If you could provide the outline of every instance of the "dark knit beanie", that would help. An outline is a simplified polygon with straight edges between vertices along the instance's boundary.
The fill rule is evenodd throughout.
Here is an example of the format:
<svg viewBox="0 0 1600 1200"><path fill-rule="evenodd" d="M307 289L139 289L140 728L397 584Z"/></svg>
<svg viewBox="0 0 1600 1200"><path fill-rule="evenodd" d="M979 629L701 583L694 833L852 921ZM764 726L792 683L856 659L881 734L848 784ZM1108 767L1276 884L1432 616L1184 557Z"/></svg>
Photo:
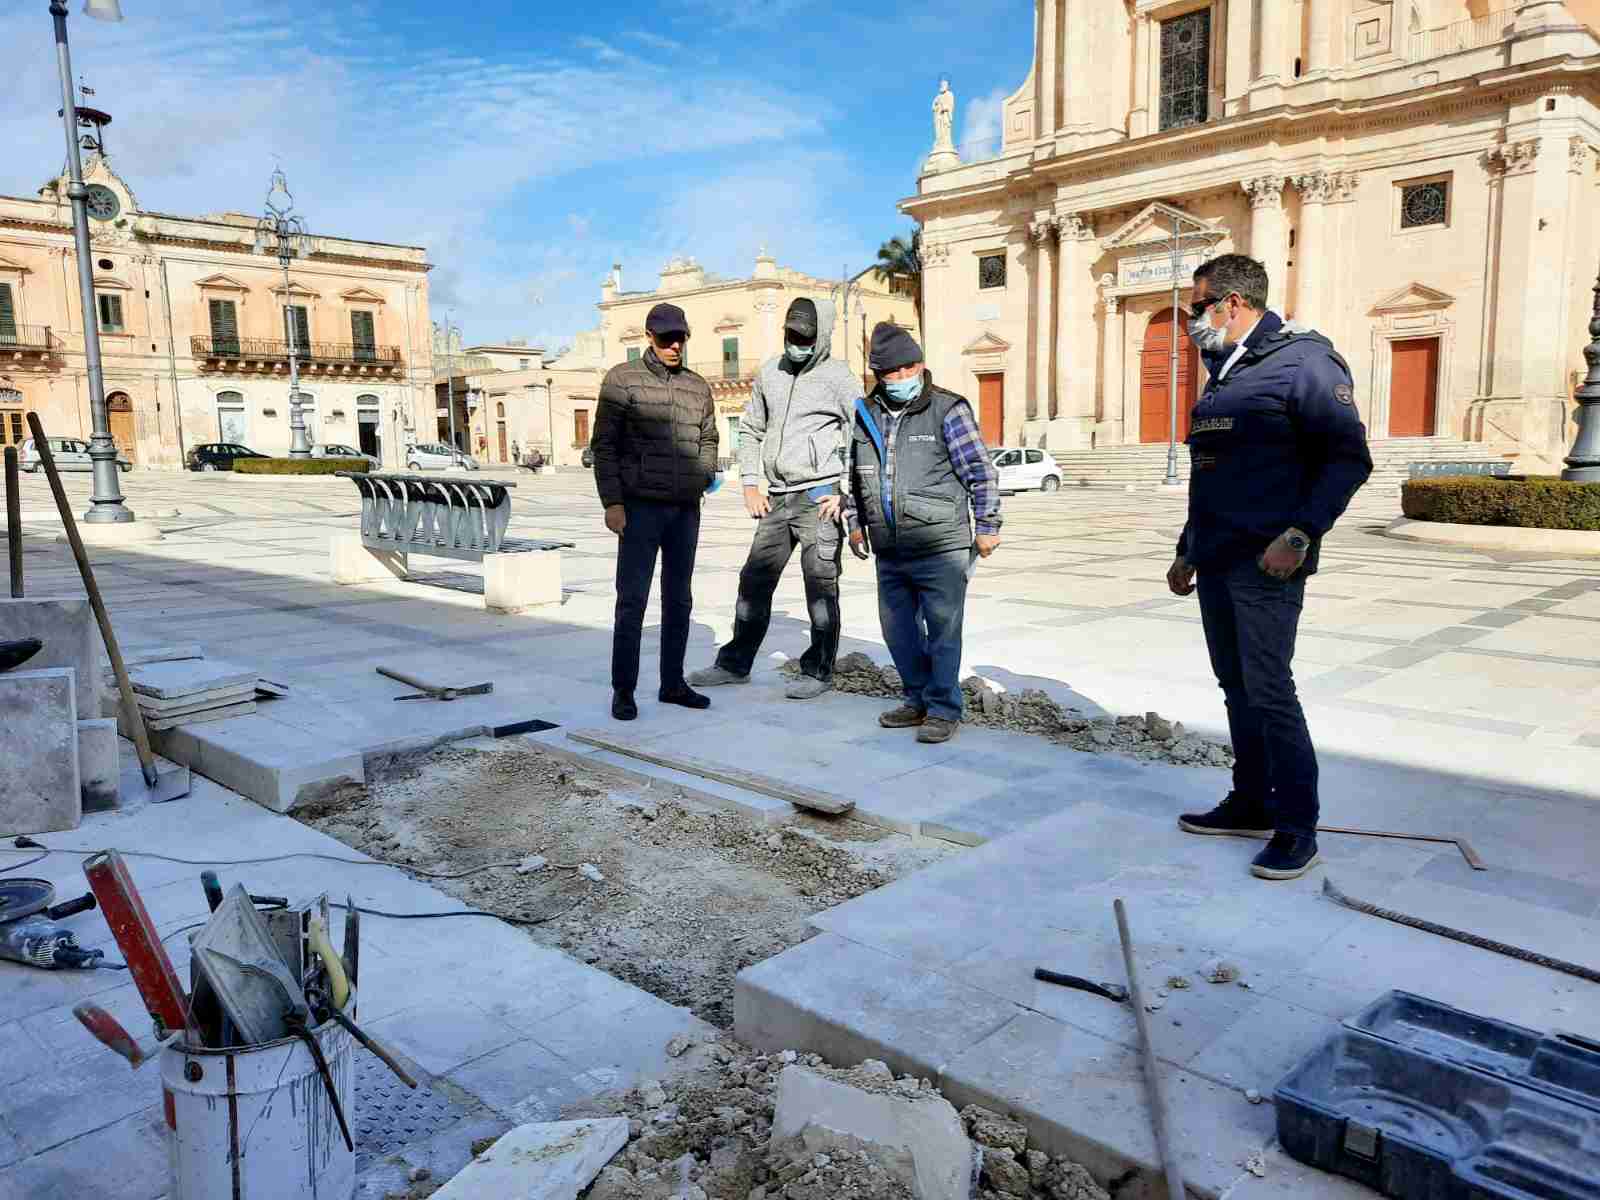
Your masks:
<svg viewBox="0 0 1600 1200"><path fill-rule="evenodd" d="M881 322L875 327L872 335L869 360L869 366L872 371L881 374L923 361L923 351L914 338L904 329L891 322Z"/></svg>

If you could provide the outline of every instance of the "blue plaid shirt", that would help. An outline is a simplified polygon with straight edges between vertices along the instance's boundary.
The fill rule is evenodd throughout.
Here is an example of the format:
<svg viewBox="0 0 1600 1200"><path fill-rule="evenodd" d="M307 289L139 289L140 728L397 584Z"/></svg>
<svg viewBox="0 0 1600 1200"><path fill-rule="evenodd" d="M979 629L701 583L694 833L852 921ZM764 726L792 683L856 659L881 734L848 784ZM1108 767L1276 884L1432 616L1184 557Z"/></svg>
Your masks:
<svg viewBox="0 0 1600 1200"><path fill-rule="evenodd" d="M998 475L969 403L962 401L951 406L943 423L942 433L954 471L970 494L974 514L976 534L998 534L1001 528L1000 497ZM874 406L884 436L886 460L882 472L882 498L885 511L892 523L897 428L905 409L892 410L868 398L868 403ZM851 531L860 527L853 495L846 495L844 506L848 527Z"/></svg>

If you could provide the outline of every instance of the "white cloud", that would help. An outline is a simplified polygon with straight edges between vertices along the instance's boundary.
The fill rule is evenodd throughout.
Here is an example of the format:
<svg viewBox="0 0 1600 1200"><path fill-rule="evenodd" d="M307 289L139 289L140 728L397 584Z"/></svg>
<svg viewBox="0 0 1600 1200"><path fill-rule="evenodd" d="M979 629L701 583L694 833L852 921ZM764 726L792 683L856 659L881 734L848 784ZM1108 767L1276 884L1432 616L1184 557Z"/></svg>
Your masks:
<svg viewBox="0 0 1600 1200"><path fill-rule="evenodd" d="M1003 103L1009 93L1005 88L997 88L987 94L975 97L966 103L958 145L975 149L992 147L997 148L1003 131Z"/></svg>
<svg viewBox="0 0 1600 1200"><path fill-rule="evenodd" d="M679 52L685 49L683 44L671 38L645 30L631 30L626 32L624 36L639 42L651 48L673 53Z"/></svg>
<svg viewBox="0 0 1600 1200"><path fill-rule="evenodd" d="M624 61L627 56L615 47L600 39L584 35L576 40L576 44L581 48L589 50L602 62L617 62Z"/></svg>

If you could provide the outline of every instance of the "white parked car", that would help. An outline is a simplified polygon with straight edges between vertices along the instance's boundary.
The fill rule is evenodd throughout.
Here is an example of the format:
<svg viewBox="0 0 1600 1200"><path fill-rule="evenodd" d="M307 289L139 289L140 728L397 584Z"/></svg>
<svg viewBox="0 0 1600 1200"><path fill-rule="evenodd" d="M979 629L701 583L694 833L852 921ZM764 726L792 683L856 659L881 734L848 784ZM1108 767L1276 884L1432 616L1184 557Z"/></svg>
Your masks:
<svg viewBox="0 0 1600 1200"><path fill-rule="evenodd" d="M452 467L460 467L470 470L477 470L480 464L471 456L442 443L417 444L407 449L406 466L413 471L428 469L446 469Z"/></svg>
<svg viewBox="0 0 1600 1200"><path fill-rule="evenodd" d="M366 454L355 448L345 444L326 444L314 447L311 454L315 457L357 459L366 459L373 471L380 471L382 467L381 461L377 456Z"/></svg>
<svg viewBox="0 0 1600 1200"><path fill-rule="evenodd" d="M1038 449L998 447L991 450L992 460L998 471L1001 491L1008 492L1035 490L1054 492L1060 489L1062 479L1061 469L1049 453Z"/></svg>
<svg viewBox="0 0 1600 1200"><path fill-rule="evenodd" d="M47 439L57 470L61 472L91 471L90 445L86 440L52 437ZM32 473L40 470L42 461L35 447L35 441L31 437L24 440L18 450L19 469ZM119 451L117 455L116 464L120 472L127 473L131 468L131 461Z"/></svg>

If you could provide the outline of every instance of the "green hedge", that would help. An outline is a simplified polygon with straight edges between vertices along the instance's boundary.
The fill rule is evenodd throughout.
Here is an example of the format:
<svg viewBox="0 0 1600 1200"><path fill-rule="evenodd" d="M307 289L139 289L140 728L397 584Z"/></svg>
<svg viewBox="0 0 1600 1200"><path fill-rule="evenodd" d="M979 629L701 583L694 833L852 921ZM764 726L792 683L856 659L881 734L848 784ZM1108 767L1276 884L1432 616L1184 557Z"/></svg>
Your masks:
<svg viewBox="0 0 1600 1200"><path fill-rule="evenodd" d="M1545 477L1450 476L1406 481L1402 486L1402 509L1406 519L1474 525L1591 531L1600 531L1600 483L1580 483Z"/></svg>
<svg viewBox="0 0 1600 1200"><path fill-rule="evenodd" d="M372 466L366 458L239 458L234 460L233 471L243 474L295 475L328 475L340 471L368 472Z"/></svg>

